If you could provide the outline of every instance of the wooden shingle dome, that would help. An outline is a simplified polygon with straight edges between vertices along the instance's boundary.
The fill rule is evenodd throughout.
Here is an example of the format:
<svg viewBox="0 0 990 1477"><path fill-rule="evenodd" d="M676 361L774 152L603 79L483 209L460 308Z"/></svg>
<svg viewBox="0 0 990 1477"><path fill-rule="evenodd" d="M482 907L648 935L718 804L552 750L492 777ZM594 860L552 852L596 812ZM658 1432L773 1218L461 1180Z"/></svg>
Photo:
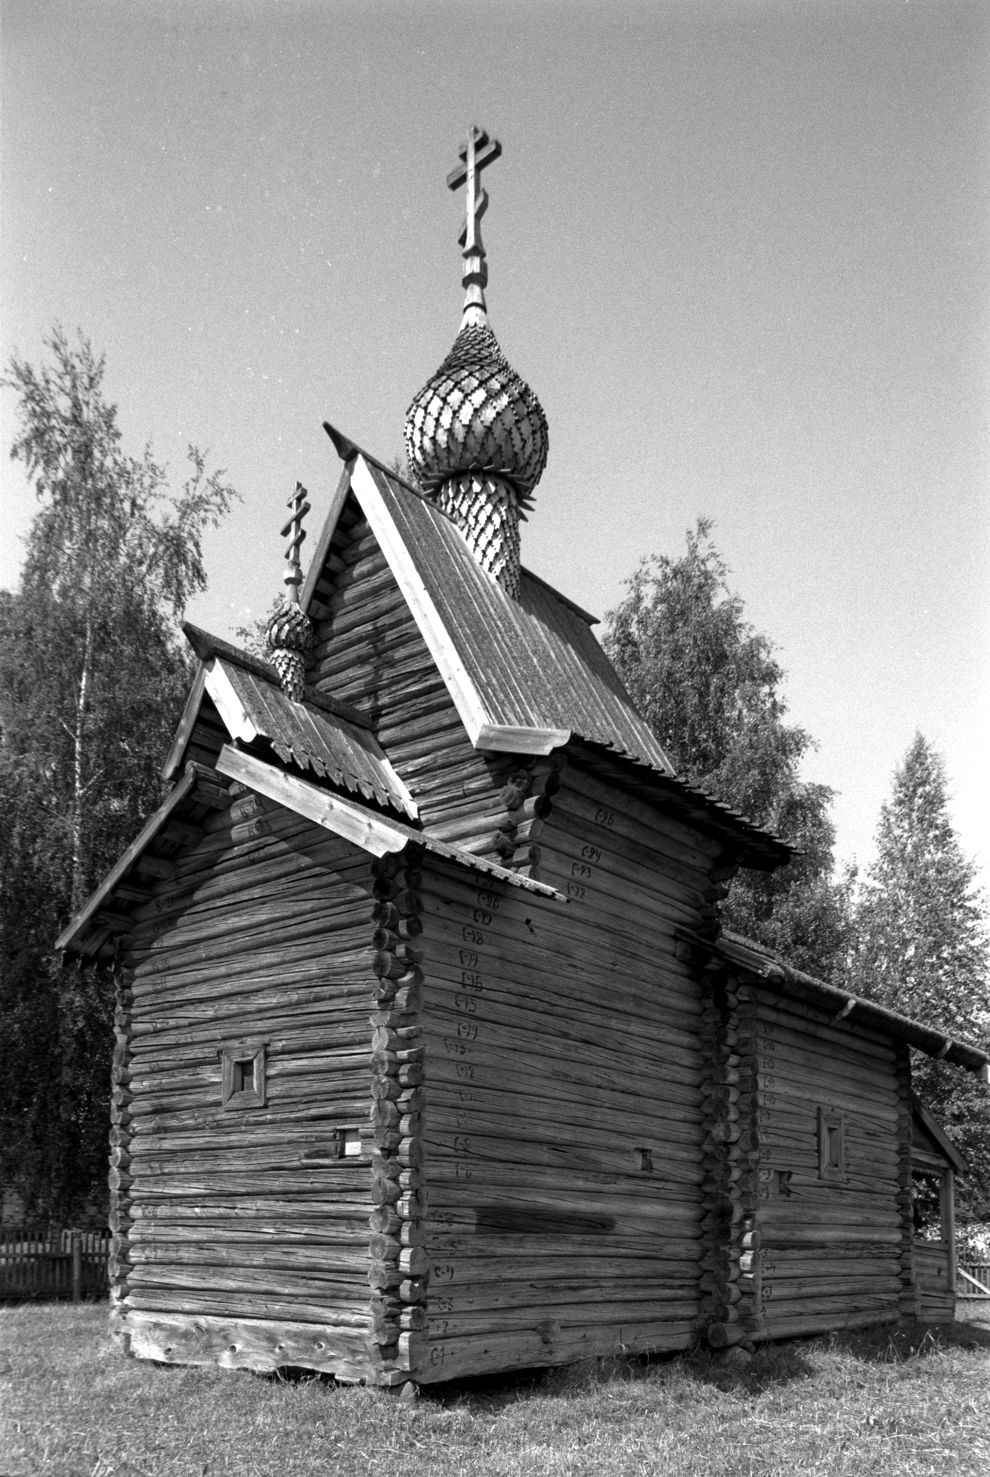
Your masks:
<svg viewBox="0 0 990 1477"><path fill-rule="evenodd" d="M519 521L546 465L549 439L546 416L534 392L509 365L488 322L484 288L487 283L487 268L479 223L487 205L487 196L478 183L481 170L500 155L500 145L475 127L461 153L462 165L447 178L452 189L467 185L466 225L462 237L466 296L460 331L449 354L414 398L406 415L405 440L410 468L415 479L460 528L477 560L515 598L519 592L520 550Z"/></svg>

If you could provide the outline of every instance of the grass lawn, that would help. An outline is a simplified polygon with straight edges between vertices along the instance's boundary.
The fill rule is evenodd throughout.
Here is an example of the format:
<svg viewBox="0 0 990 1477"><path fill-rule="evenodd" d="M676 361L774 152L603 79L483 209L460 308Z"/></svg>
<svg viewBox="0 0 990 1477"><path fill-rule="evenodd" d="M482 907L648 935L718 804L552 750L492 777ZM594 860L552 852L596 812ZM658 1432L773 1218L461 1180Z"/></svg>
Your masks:
<svg viewBox="0 0 990 1477"><path fill-rule="evenodd" d="M990 1473L990 1325L975 1323L912 1330L895 1338L884 1332L793 1343L763 1352L741 1372L708 1355L580 1367L509 1379L464 1383L405 1404L385 1393L312 1379L285 1381L239 1373L148 1365L123 1358L106 1333L106 1306L48 1305L0 1309L0 1477L332 1477L374 1473L398 1477L586 1477L649 1474L677 1477L767 1477L800 1473L902 1477Z"/></svg>

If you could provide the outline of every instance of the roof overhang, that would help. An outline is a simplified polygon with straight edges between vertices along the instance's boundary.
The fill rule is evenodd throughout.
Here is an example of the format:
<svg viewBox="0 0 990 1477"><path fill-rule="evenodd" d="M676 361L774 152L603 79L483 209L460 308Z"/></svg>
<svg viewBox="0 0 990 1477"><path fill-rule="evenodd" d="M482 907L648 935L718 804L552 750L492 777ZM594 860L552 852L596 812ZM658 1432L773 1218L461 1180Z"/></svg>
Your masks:
<svg viewBox="0 0 990 1477"><path fill-rule="evenodd" d="M558 890L443 842L403 823L370 811L360 805L326 791L297 776L289 774L258 758L225 744L216 764L219 772L378 857L402 851L411 844L418 845L430 853L502 880L513 886L561 901L568 901Z"/></svg>
<svg viewBox="0 0 990 1477"><path fill-rule="evenodd" d="M943 1059L977 1074L983 1082L990 1083L990 1055L979 1047L957 1039L868 1000L795 969L770 955L756 944L733 935L724 935L716 941L708 943L692 935L691 942L738 974L750 977L756 983L819 1008L835 1022L844 1021L852 1025L859 1024L898 1040L936 1059Z"/></svg>

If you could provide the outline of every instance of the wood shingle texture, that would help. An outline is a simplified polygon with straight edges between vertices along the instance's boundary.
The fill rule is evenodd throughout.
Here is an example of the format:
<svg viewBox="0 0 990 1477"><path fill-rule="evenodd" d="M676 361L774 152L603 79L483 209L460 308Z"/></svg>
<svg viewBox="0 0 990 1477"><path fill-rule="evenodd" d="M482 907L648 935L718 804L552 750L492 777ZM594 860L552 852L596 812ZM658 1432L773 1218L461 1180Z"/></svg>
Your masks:
<svg viewBox="0 0 990 1477"><path fill-rule="evenodd" d="M460 532L437 508L335 432L345 468L301 598L314 630L302 701L290 701L268 665L190 628L200 670L166 766L172 793L59 942L60 948L114 970L117 996L111 1159L114 1327L135 1356L265 1370L298 1365L391 1387L624 1351L730 1344L902 1316L917 1303L911 1203L910 1044L985 1073L986 1056L795 973L745 943L720 936L718 905L738 866L774 867L788 860L786 845L679 780L605 659L583 612L523 569L516 601L474 560Z"/></svg>

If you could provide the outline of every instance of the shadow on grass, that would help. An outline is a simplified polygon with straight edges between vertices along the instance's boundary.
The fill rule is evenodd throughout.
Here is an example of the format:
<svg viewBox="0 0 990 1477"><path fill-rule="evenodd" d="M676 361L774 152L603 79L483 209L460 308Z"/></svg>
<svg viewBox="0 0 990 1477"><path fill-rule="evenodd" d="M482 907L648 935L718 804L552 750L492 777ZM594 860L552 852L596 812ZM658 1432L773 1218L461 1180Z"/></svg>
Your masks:
<svg viewBox="0 0 990 1477"><path fill-rule="evenodd" d="M435 1405L467 1404L474 1410L496 1411L511 1404L532 1398L571 1399L613 1382L628 1384L648 1382L660 1386L686 1380L729 1390L751 1393L810 1377L816 1372L800 1349L771 1346L759 1351L743 1365L711 1351L607 1357L583 1360L579 1363L465 1378L442 1385L423 1387L419 1398Z"/></svg>
<svg viewBox="0 0 990 1477"><path fill-rule="evenodd" d="M752 1356L698 1349L684 1353L588 1359L574 1364L471 1377L422 1388L419 1399L436 1406L465 1404L476 1410L496 1411L508 1405L532 1398L571 1398L613 1381L667 1383L681 1378L729 1392L754 1395L819 1375L821 1356L833 1353L872 1363L898 1363L955 1350L990 1350L990 1327L960 1321L936 1324L914 1323L895 1328L887 1325L835 1333L826 1337L795 1339L757 1346Z"/></svg>
<svg viewBox="0 0 990 1477"><path fill-rule="evenodd" d="M990 1350L990 1328L977 1322L956 1321L937 1323L915 1322L894 1327L886 1326L846 1333L839 1332L831 1336L830 1345L866 1362L902 1362L909 1359L933 1355L949 1350Z"/></svg>

